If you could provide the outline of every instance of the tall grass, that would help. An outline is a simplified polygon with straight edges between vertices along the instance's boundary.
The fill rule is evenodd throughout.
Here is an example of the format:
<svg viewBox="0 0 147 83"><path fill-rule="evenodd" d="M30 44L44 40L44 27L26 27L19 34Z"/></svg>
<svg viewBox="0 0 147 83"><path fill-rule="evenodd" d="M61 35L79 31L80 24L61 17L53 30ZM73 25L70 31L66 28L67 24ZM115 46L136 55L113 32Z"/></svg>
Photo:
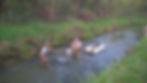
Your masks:
<svg viewBox="0 0 147 83"><path fill-rule="evenodd" d="M76 19L65 22L54 22L56 23L40 22L32 21L28 23L20 24L13 24L1 23L0 26L0 45L4 42L6 41L10 43L9 45L15 45L16 43L16 46L12 46L20 49L24 49L23 47L25 47L25 50L27 52L26 48L27 49L33 46L34 46L37 48L39 48L44 42L48 41L52 42L54 46L58 46L69 43L76 35L81 35L79 36L83 39L87 39L98 35L104 32L112 31L119 28L134 24L143 24L147 23L147 19L145 18L137 17L139 18L114 18L102 19L100 18L95 21L91 22L84 22ZM2 51L7 52L1 47L0 47ZM23 55L21 54L21 53L17 55ZM20 44L20 42L24 42L22 43ZM2 55L1 52L0 55ZM25 55L23 53L24 57ZM28 54L27 54L28 56L30 55ZM20 47L15 47L18 46ZM19 45L17 45L18 43ZM24 53L24 51L22 52ZM20 48L21 47L23 48Z"/></svg>
<svg viewBox="0 0 147 83"><path fill-rule="evenodd" d="M49 23L45 22L32 22L24 24L1 24L0 27L0 38L1 42L3 40L14 41L22 38L33 39L41 38L44 39L52 39L53 41L62 40L59 38L66 38L64 37L65 35L67 36L79 34L83 37L86 38L93 37L93 36L101 33L110 29L115 28L113 27L117 28L131 24L142 24L147 22L147 19L143 18L135 18L131 19L127 18L112 18L108 19L99 19L94 22L85 22L77 20L66 22Z"/></svg>

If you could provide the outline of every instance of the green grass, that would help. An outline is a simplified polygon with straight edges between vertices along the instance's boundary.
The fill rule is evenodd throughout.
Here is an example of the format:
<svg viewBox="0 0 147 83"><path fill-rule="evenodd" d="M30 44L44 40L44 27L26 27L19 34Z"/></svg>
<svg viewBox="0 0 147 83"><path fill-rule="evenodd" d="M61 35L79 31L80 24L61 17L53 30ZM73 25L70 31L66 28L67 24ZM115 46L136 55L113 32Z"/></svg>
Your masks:
<svg viewBox="0 0 147 83"><path fill-rule="evenodd" d="M0 23L0 43L1 47L0 52L0 57L1 55L5 56L10 54L4 54L9 52L6 51L10 51L13 49L6 49L9 48L14 48L19 51L17 53L16 55L14 52L14 55L22 56L20 55L26 56L25 53L29 51L30 48L31 50L34 45L36 47L34 48L39 48L43 43L47 41L51 41L52 42L54 46L58 46L66 44L70 42L76 35L81 35L79 36L83 39L93 38L91 37L97 36L105 32L112 31L119 28L124 27L131 25L140 25L145 24L147 23L147 19L142 17L137 17L133 18L111 18L103 19L99 18L95 21L91 22L85 22L75 19L65 22L54 22L56 23L40 22L32 21L28 23L21 23L15 24L17 23L10 24L4 23ZM28 57L30 54L26 53ZM25 48L25 52L24 50ZM6 42L8 43L5 43ZM11 52L10 53L11 55Z"/></svg>
<svg viewBox="0 0 147 83"><path fill-rule="evenodd" d="M137 44L137 45L129 56L127 56L117 64L115 66L108 69L104 71L97 77L93 79L91 83L146 83L147 81L147 38L144 38L141 42Z"/></svg>
<svg viewBox="0 0 147 83"><path fill-rule="evenodd" d="M15 41L23 38L30 39L37 39L39 38L44 39L48 40L47 39L51 40L56 43L54 44L59 44L63 43L63 38L67 39L68 40L72 39L76 34L80 34L81 32L81 36L84 38L89 38L99 34L105 31L108 31L115 27L118 28L122 26L125 26L133 23L136 24L146 23L147 21L147 19L143 18L131 18L133 19L125 18L111 18L109 19L99 19L94 22L84 22L77 20L75 20L67 22L48 23L46 22L34 22L23 24L1 24L0 27L0 41L6 40L11 41Z"/></svg>

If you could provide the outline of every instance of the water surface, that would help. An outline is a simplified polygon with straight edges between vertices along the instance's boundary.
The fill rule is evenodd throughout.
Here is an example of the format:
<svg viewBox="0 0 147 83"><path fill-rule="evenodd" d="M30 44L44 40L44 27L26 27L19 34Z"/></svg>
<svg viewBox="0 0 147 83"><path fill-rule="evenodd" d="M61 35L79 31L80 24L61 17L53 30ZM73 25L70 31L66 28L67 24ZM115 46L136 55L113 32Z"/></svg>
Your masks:
<svg viewBox="0 0 147 83"><path fill-rule="evenodd" d="M138 33L131 29L125 29L123 30L119 30L112 33L107 33L92 39L84 42L84 45L95 42L104 42L106 45L106 49L105 49L100 53L94 55L88 54L84 52L81 53L81 58L78 60L76 60L70 57L66 57L63 50L65 48L64 47L52 54L48 55L48 57L52 66L51 68L44 68L39 65L38 58L35 58L31 60L27 61L20 61L15 65L11 67L9 67L0 72L0 83L79 83L84 80L89 80L96 75L98 75L104 68L109 66L109 65L114 63L118 61L123 57L127 55L127 54L131 49L138 41Z"/></svg>

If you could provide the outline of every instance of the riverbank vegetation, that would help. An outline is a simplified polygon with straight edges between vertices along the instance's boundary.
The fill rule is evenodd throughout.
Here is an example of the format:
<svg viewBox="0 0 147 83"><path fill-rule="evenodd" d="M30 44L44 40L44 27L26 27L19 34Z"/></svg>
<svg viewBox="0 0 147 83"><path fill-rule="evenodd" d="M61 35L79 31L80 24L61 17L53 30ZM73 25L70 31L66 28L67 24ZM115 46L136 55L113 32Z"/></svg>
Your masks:
<svg viewBox="0 0 147 83"><path fill-rule="evenodd" d="M81 39L86 40L84 39L92 38L92 37L100 35L100 34L116 30L117 29L122 27L126 27L130 25L142 25L146 23L147 22L145 18L140 17L136 17L134 18L110 18L104 19L100 18L95 21L91 22L86 22L78 20L73 20L66 22L57 22L53 23L43 22L32 22L21 24L9 24L1 23L0 28L1 33L0 34L0 46L1 44L0 55L2 57L8 56L23 57L29 57L35 55L35 53L37 53L39 49L44 43L44 42L49 41L53 44L54 47L67 44L68 43L77 35L80 35Z"/></svg>
<svg viewBox="0 0 147 83"><path fill-rule="evenodd" d="M129 55L129 56L124 57L119 63L112 67L107 69L108 70L105 70L97 77L93 79L91 83L146 83L147 79L146 80L147 74L147 50L146 52L147 46L147 38L145 38L141 40L132 51Z"/></svg>
<svg viewBox="0 0 147 83"><path fill-rule="evenodd" d="M106 18L110 17L129 16L146 16L147 13L146 10L147 7L146 0L118 0L94 0L20 0L1 0L0 3L0 22L10 22L10 23L14 22L18 23L19 22L26 22L32 20L37 20L54 22L59 21L67 20L73 18L77 18L86 21L94 21L97 16L100 17Z"/></svg>
<svg viewBox="0 0 147 83"><path fill-rule="evenodd" d="M1 0L0 3L0 46L1 44L0 51L0 57L10 56L21 57L29 57L35 55L38 51L42 44L46 41L50 41L54 47L56 47L67 44L77 35L80 35L81 39L86 40L84 39L92 38L92 37L100 35L102 33L104 33L112 31L121 27L125 27L131 25L141 25L146 24L146 5L145 0L136 1L132 0L110 0L75 0L40 0L21 0L23 1L16 0L10 1L12 0Z"/></svg>

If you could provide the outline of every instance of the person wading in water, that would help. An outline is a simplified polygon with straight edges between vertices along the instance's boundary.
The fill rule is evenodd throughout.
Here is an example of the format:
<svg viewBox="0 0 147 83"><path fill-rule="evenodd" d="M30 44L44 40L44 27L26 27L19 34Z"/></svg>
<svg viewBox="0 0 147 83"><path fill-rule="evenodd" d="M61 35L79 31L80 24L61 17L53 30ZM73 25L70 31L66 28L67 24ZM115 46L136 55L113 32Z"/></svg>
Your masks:
<svg viewBox="0 0 147 83"><path fill-rule="evenodd" d="M71 48L74 53L76 57L76 58L80 58L80 52L82 45L82 41L78 38L80 37L75 37L75 38L71 44Z"/></svg>
<svg viewBox="0 0 147 83"><path fill-rule="evenodd" d="M47 55L50 51L51 53L51 47L50 43L46 43L41 49L39 57L41 61L41 65L43 66L47 66L45 67L50 66L49 61L47 58Z"/></svg>

